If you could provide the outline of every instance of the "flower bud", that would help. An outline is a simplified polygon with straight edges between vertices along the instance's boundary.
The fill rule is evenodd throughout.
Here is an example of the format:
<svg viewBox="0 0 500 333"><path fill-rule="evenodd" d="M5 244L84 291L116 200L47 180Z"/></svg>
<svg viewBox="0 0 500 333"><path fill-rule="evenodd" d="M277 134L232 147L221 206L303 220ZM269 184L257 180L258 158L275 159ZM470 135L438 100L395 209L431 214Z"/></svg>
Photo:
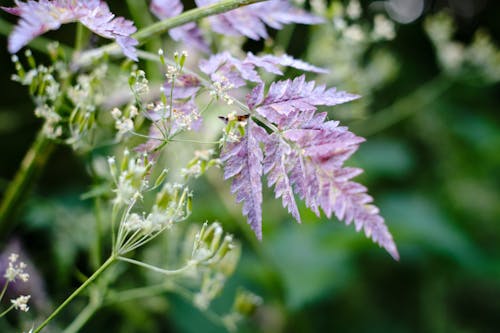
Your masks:
<svg viewBox="0 0 500 333"><path fill-rule="evenodd" d="M260 306L262 303L262 299L261 297L250 292L245 290L239 290L235 298L233 306L233 311L243 316L247 317L253 314L259 305Z"/></svg>

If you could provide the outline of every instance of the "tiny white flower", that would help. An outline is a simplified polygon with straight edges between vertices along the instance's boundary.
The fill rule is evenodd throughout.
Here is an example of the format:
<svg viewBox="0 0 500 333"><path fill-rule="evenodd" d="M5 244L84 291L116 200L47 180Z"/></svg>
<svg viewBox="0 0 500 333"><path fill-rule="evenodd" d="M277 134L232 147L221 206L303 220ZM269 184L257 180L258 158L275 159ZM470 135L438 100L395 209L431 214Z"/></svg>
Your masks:
<svg viewBox="0 0 500 333"><path fill-rule="evenodd" d="M362 9L360 4L358 0L351 0L348 5L346 9L346 14L347 14L349 18L354 20L359 18L360 17L362 13Z"/></svg>
<svg viewBox="0 0 500 333"><path fill-rule="evenodd" d="M122 113L119 109L115 107L111 112L111 114L114 119L119 119L117 118L121 117Z"/></svg>
<svg viewBox="0 0 500 333"><path fill-rule="evenodd" d="M27 304L31 296L29 295L25 295L27 296L19 296L18 298L14 299L11 300L11 302L14 306L15 309L18 310L26 312L29 310L29 306Z"/></svg>

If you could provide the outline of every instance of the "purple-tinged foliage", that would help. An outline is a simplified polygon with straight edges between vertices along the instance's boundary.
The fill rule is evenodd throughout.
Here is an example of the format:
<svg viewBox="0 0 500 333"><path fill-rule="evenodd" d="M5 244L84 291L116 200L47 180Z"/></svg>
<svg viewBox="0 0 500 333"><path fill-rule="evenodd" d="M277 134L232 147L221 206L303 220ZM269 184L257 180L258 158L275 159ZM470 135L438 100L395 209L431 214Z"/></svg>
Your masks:
<svg viewBox="0 0 500 333"><path fill-rule="evenodd" d="M262 93L257 94L255 89L249 97L256 101L252 103L258 105L255 109L255 111L276 125L281 128L292 128L310 119L316 110L316 105L323 105L332 106L350 101L359 98L359 96L342 91L338 91L334 88L326 89L324 85L316 86L314 82L306 82L303 75L292 80L279 81L271 84L267 95L264 100Z"/></svg>
<svg viewBox="0 0 500 333"><path fill-rule="evenodd" d="M78 21L97 34L103 37L115 40L119 45L126 56L133 60L137 61L137 56L135 47L139 43L133 38L129 36L137 30L131 21L127 20L122 17L115 17L105 2L98 0L54 0L52 1L46 0L22 2L15 0L16 7L9 8L1 7L5 11L21 17L18 24L10 35L8 48L11 53L16 53L24 46L28 44L32 39L50 30L57 30L63 24Z"/></svg>
<svg viewBox="0 0 500 333"><path fill-rule="evenodd" d="M280 56L268 55L260 56L256 56L249 52L244 62L253 64L257 67L261 67L268 72L278 75L283 75L283 73L278 66L291 67L304 71L312 72L322 74L328 73L328 70L315 66L301 60L297 59L285 54Z"/></svg>
<svg viewBox="0 0 500 333"><path fill-rule="evenodd" d="M281 29L283 25L292 23L311 24L323 23L323 19L291 5L288 0L271 0L265 2L254 4L233 10L227 13L216 15L209 18L209 20L213 30L223 35L244 36L256 40L263 38L268 38L268 34L266 28L267 25L275 29ZM194 0L199 7L217 3L219 0Z"/></svg>
<svg viewBox="0 0 500 333"><path fill-rule="evenodd" d="M274 186L276 198L282 198L283 207L287 208L290 214L301 224L301 220L291 184L288 176L289 164L288 160L292 152L290 145L284 141L277 135L273 134L266 140L265 147L265 157L263 167L264 174L267 174L268 186L270 187Z"/></svg>
<svg viewBox="0 0 500 333"><path fill-rule="evenodd" d="M149 129L148 139L146 142L139 145L134 148L135 152L147 154L148 160L152 161L156 160L159 155L158 149L164 141L164 137L162 133L158 127L159 125L153 123Z"/></svg>
<svg viewBox="0 0 500 333"><path fill-rule="evenodd" d="M237 88L246 85L246 81L257 83L262 81L260 77L255 69L255 65L251 63L246 63L234 57L228 52L224 52L211 56L209 59L200 61L199 66L200 70L206 74L209 75L212 81L226 84L232 86L232 88Z"/></svg>
<svg viewBox="0 0 500 333"><path fill-rule="evenodd" d="M263 121L274 124L279 130L269 134L250 119L246 132L239 142L227 144L223 151L222 158L226 163L224 171L225 179L233 177L232 191L236 193L238 202L244 202L243 211L256 235L261 239L261 183L260 174L255 170L261 170L267 177L268 186L274 187L276 198L281 198L284 207L300 222L300 217L296 202L295 195L304 201L307 206L319 216L321 209L329 219L333 214L347 224L354 222L357 231L363 229L368 237L386 249L397 260L398 254L394 241L376 207L370 203L374 200L366 192L366 188L350 180L361 173L361 169L344 167L344 162L357 150L359 145L364 139L355 135L336 121L328 121L326 113L316 113L316 106L323 105L330 106L347 102L357 98L358 96L334 89L327 89L323 86L315 86L314 81L308 82L302 76L292 80L274 82L265 96L263 84L258 84L247 97L247 103L251 111L255 112Z"/></svg>
<svg viewBox="0 0 500 333"><path fill-rule="evenodd" d="M237 202L243 202L243 213L247 218L258 239L262 239L262 182L261 184L263 154L259 143L265 141L267 134L263 128L259 126L248 118L247 125L246 135L237 142L230 142L225 145L221 154L221 160L225 162L224 173L225 179L232 178L231 192L236 194L236 198Z"/></svg>
<svg viewBox="0 0 500 333"><path fill-rule="evenodd" d="M0 273L0 285L4 287L6 280L4 274L8 266L9 256L14 253L19 255L19 260L26 264L25 272L29 274L29 279L26 283L19 279L13 283L9 283L8 289L6 291L6 296L9 298L14 298L20 295L31 295L32 297L30 301L39 311L47 311L49 302L44 281L40 272L32 261L29 255L25 250L24 246L19 239L14 238L3 244L2 252L0 252Z"/></svg>
<svg viewBox="0 0 500 333"><path fill-rule="evenodd" d="M196 23L190 21L189 23L169 30L169 33L173 40L177 41L181 41L202 51L208 53L209 51L209 47ZM182 13L183 9L183 3L179 0L153 0L150 5L150 10L158 19L163 20L176 16Z"/></svg>
<svg viewBox="0 0 500 333"><path fill-rule="evenodd" d="M262 83L262 80L257 71L257 68L261 68L268 72L279 75L283 74L278 66L286 66L317 73L324 73L327 71L287 55L277 56L270 55L258 56L248 53L246 58L242 60L234 57L228 52L224 52L211 56L209 59L200 61L199 67L201 71L210 76L211 80L229 85L233 88L237 88L246 85L247 81L255 83Z"/></svg>

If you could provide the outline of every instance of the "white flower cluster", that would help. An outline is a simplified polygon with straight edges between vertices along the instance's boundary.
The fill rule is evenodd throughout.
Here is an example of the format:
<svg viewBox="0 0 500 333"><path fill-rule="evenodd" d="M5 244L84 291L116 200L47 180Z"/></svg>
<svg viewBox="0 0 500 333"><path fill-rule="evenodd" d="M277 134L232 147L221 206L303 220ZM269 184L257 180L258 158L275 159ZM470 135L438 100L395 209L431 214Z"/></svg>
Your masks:
<svg viewBox="0 0 500 333"><path fill-rule="evenodd" d="M31 295L28 295L24 296L19 296L18 298L10 300L16 310L19 310L25 312L29 311L29 307L27 304L29 300L31 297Z"/></svg>
<svg viewBox="0 0 500 333"><path fill-rule="evenodd" d="M120 140L125 134L134 130L134 118L138 116L139 113L137 108L133 105L128 108L127 112L122 112L119 108L114 108L111 112L112 117L115 121L115 127L118 131L117 135L117 139Z"/></svg>
<svg viewBox="0 0 500 333"><path fill-rule="evenodd" d="M458 75L465 73L467 69L474 68L476 72L481 74L483 79L492 82L496 82L500 80L500 51L485 31L480 30L475 33L472 43L468 45L453 40L453 36L455 32L455 26L452 17L443 12L427 18L425 22L425 30L435 47L439 61L444 70L449 74Z"/></svg>
<svg viewBox="0 0 500 333"><path fill-rule="evenodd" d="M178 75L181 74L185 62L187 58L187 51L183 51L180 55L178 52L174 52L174 57L175 65L167 65L166 68L166 72L165 76L167 80L168 83L173 83ZM163 55L163 51L160 55L161 58ZM163 60L164 62L164 57Z"/></svg>
<svg viewBox="0 0 500 333"><path fill-rule="evenodd" d="M27 50L25 54L31 69L26 72L19 59L16 55L12 55L12 60L15 65L17 74L13 75L12 79L26 86L29 86L36 104L35 113L36 116L45 120L43 128L44 134L50 138L56 138L62 135L62 127L59 125L62 119L56 112L53 106L60 93L60 85L54 76L54 67L46 67L42 65L37 66L30 50Z"/></svg>
<svg viewBox="0 0 500 333"><path fill-rule="evenodd" d="M217 158L213 158L214 153L215 153L213 149L206 150L196 150L194 153L194 157L186 166L186 168L181 168L181 173L184 178L188 178L191 177L196 178L204 174L209 167L216 166L221 166L221 161Z"/></svg>
<svg viewBox="0 0 500 333"><path fill-rule="evenodd" d="M216 222L209 225L205 223L199 232L196 234L191 258L191 262L200 268L206 267L208 269L202 271L203 278L200 291L195 295L194 300L195 305L202 309L207 309L213 299L218 296L224 285L227 279L235 270L240 254L240 247L233 239L232 235L227 234L225 235L220 223Z"/></svg>
<svg viewBox="0 0 500 333"><path fill-rule="evenodd" d="M234 88L234 84L230 83L228 79L222 76L218 79L220 80L213 83L212 90L210 91L210 95L213 96L222 101L228 105L232 105L234 101L233 98L226 92Z"/></svg>
<svg viewBox="0 0 500 333"><path fill-rule="evenodd" d="M184 220L190 213L190 209L186 206L188 203L190 195L187 188L185 188L180 184L176 184L166 183L158 194L156 201L149 214L143 213L143 217L136 213L130 213L123 223L123 225L127 232L135 231L139 230L146 234L157 232L166 228L169 228L176 222Z"/></svg>
<svg viewBox="0 0 500 333"><path fill-rule="evenodd" d="M148 215L143 211L142 216L136 213L129 213L134 205L130 205L125 214L119 228L117 246L116 252L121 255L125 254L143 245L155 237L164 230L170 228L176 223L184 220L191 214L191 194L187 188L180 184L165 183L161 191L157 194L155 203Z"/></svg>
<svg viewBox="0 0 500 333"><path fill-rule="evenodd" d="M108 163L112 177L115 182L116 187L114 190L115 193L114 204L129 204L141 198L144 191L148 188L149 184L147 178L152 165L153 164L142 157L131 158L129 150L124 150L123 157L119 173L117 167L115 157L108 157Z"/></svg>
<svg viewBox="0 0 500 333"><path fill-rule="evenodd" d="M77 109L85 110L87 112L94 112L97 105L101 104L104 99L104 96L101 89L99 88L108 71L108 67L107 64L102 64L88 74L82 74L78 76L76 85L69 88L68 91L68 96Z"/></svg>
<svg viewBox="0 0 500 333"><path fill-rule="evenodd" d="M55 111L54 107L47 104L45 104L36 107L34 113L37 117L45 119L43 130L44 134L48 137L54 139L60 137L62 134L62 128L59 124L62 119L60 115Z"/></svg>
<svg viewBox="0 0 500 333"><path fill-rule="evenodd" d="M149 82L144 71L142 70L136 70L131 73L129 81L129 84L132 91L135 95L139 96L147 94L149 91L149 85L148 87Z"/></svg>
<svg viewBox="0 0 500 333"><path fill-rule="evenodd" d="M6 280L2 293L0 295L0 300L1 300L7 287L10 283L14 282L18 279L26 283L29 279L29 274L25 272L27 266L23 261L18 262L19 255L15 253L11 253L8 259L8 266L5 271L4 276ZM0 316L4 315L12 309L12 307L17 310L26 312L29 310L29 306L27 304L31 296L29 295L21 295L15 299L11 299L12 306L4 312Z"/></svg>
<svg viewBox="0 0 500 333"><path fill-rule="evenodd" d="M360 19L362 14L362 8L358 0L351 0L345 9L341 4L337 3L335 13L333 20L334 27L341 32L343 37L354 43L365 42L373 42L377 41L390 40L394 39L396 35L394 22L390 20L383 14L377 14L374 18L372 30L367 27L360 25L356 21Z"/></svg>
<svg viewBox="0 0 500 333"><path fill-rule="evenodd" d="M18 254L14 253L13 253L9 256L8 260L9 258L8 266L5 272L4 276L8 282L12 282L16 280L18 278L24 282L27 282L29 279L29 274L25 272L26 267L27 267L25 263L21 262L17 263L19 256Z"/></svg>

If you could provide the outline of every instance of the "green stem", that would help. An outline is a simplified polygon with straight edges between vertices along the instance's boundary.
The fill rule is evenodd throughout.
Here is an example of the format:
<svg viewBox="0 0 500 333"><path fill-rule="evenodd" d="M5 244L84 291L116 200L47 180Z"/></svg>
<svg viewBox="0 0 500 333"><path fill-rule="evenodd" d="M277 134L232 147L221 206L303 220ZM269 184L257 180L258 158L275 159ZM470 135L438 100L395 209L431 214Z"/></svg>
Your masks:
<svg viewBox="0 0 500 333"><path fill-rule="evenodd" d="M20 206L26 197L34 181L46 164L48 159L55 144L40 130L35 140L25 156L13 180L9 185L4 195L3 200L0 206L0 238L5 238L14 225L16 221L14 217Z"/></svg>
<svg viewBox="0 0 500 333"><path fill-rule="evenodd" d="M96 223L95 226L95 238L91 253L91 259L92 267L96 268L101 265L102 255L102 248L103 226L103 219L101 213L101 200L99 197L95 197L94 202L94 214Z"/></svg>
<svg viewBox="0 0 500 333"><path fill-rule="evenodd" d="M126 0L128 8L133 20L137 27L141 29L148 26L152 25L154 22L147 4L146 1L130 0ZM157 64L150 62L145 62L145 69L147 76L150 81L160 81L162 76ZM160 39L152 39L145 44L145 49L150 52L157 53L161 47L161 43Z"/></svg>
<svg viewBox="0 0 500 333"><path fill-rule="evenodd" d="M185 272L190 269L193 265L188 263L187 265L179 269L175 270L167 270L163 269L132 259L120 256L118 256L117 259L123 261L143 267L164 275L178 275Z"/></svg>
<svg viewBox="0 0 500 333"><path fill-rule="evenodd" d="M95 280L108 268L116 261L117 257L111 256L105 261L101 267L97 270L77 289L51 314L48 318L33 331L33 333L38 333L54 318L75 298L91 284Z"/></svg>
<svg viewBox="0 0 500 333"><path fill-rule="evenodd" d="M63 332L64 333L76 333L80 331L81 329L95 313L100 307L102 302L98 301L90 301L87 305L79 314L74 320Z"/></svg>
<svg viewBox="0 0 500 333"><path fill-rule="evenodd" d="M79 52L84 49L85 46L90 36L90 32L84 25L79 22L77 24L77 28L76 33L74 50L75 52Z"/></svg>
<svg viewBox="0 0 500 333"><path fill-rule="evenodd" d="M175 285L170 282L155 285L137 288L119 292L116 293L107 297L104 302L104 305L107 306L118 303L122 304L121 303L142 298L156 296L168 291L175 291Z"/></svg>
<svg viewBox="0 0 500 333"><path fill-rule="evenodd" d="M215 15L248 5L264 1L265 0L223 0L221 2L207 6L202 7L189 10L177 16L164 20L158 22L150 26L140 30L132 36L140 43L144 43L150 38L154 36L165 32L172 28L180 26L190 22L193 22L209 16ZM105 54L113 54L119 52L119 47L115 42L102 47L82 53L81 57L75 61L77 65L83 65L89 63L92 59L101 57Z"/></svg>
<svg viewBox="0 0 500 333"><path fill-rule="evenodd" d="M7 314L9 312L14 308L14 304L13 304L6 309L6 310L1 313L0 314L0 318Z"/></svg>
<svg viewBox="0 0 500 333"><path fill-rule="evenodd" d="M9 284L9 280L6 280L3 288L2 289L1 293L0 294L0 301L2 300L4 296Z"/></svg>
<svg viewBox="0 0 500 333"><path fill-rule="evenodd" d="M355 133L364 136L372 135L385 129L410 116L419 111L423 110L432 103L450 88L454 83L453 79L444 75L438 75L430 81L424 84L412 93L402 98L387 108L377 112L368 118L364 120L354 122L348 127Z"/></svg>

